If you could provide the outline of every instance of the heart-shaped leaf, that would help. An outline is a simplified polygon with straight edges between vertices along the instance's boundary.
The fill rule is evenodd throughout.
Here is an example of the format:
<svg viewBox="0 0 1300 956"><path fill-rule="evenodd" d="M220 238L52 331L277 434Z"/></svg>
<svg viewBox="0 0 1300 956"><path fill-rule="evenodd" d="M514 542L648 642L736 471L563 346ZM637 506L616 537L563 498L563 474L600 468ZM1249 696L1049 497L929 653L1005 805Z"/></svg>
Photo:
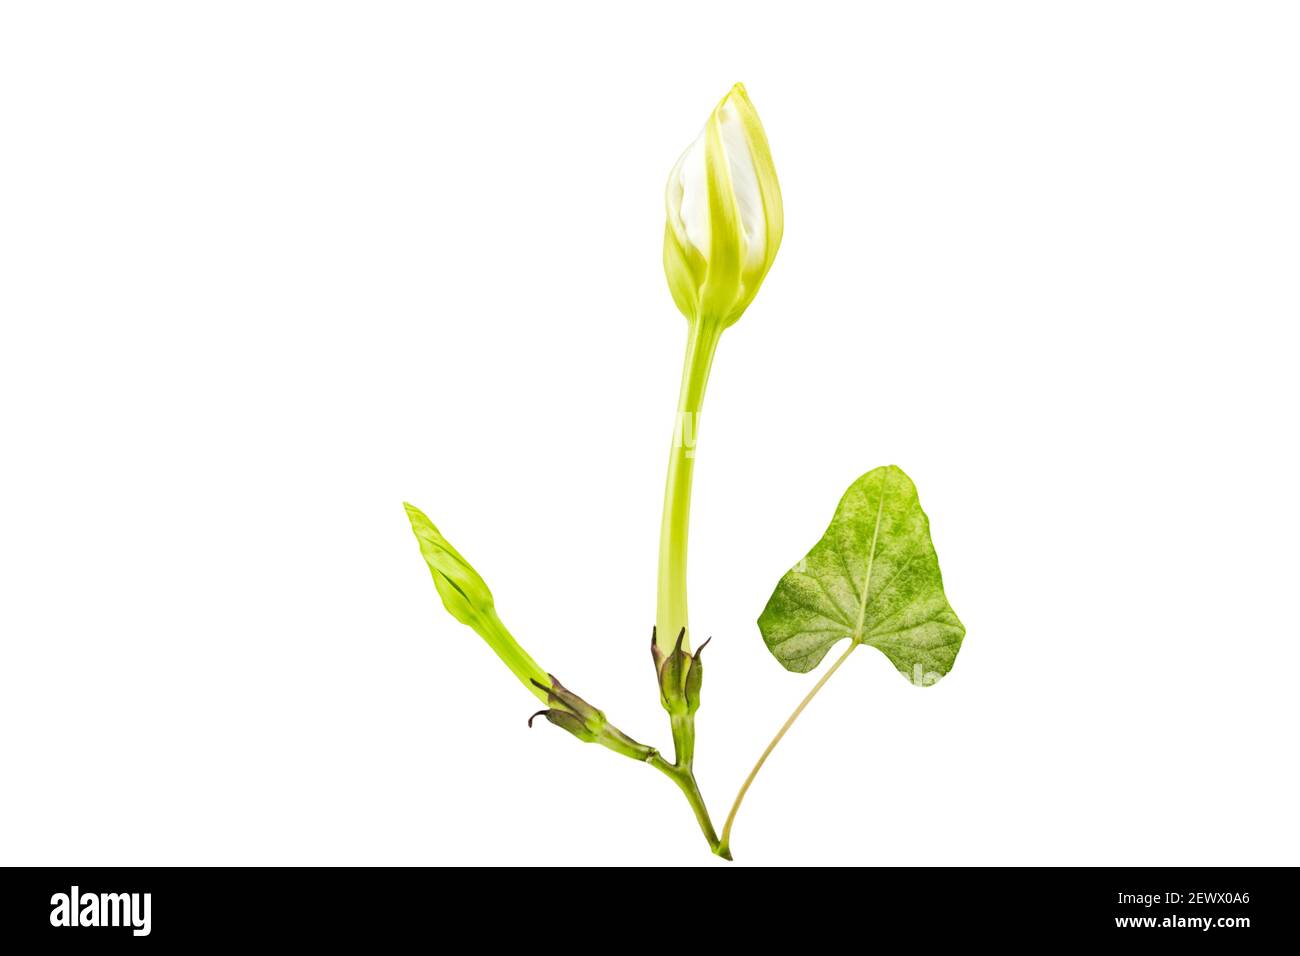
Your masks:
<svg viewBox="0 0 1300 956"><path fill-rule="evenodd" d="M804 674L817 666L833 644L845 638L879 648L902 674L921 686L934 683L951 669L966 631L944 595L939 564L930 538L928 518L921 508L915 486L903 471L893 465L874 469L855 481L846 491L825 534L812 550L782 578L758 621L765 644L786 669Z"/></svg>

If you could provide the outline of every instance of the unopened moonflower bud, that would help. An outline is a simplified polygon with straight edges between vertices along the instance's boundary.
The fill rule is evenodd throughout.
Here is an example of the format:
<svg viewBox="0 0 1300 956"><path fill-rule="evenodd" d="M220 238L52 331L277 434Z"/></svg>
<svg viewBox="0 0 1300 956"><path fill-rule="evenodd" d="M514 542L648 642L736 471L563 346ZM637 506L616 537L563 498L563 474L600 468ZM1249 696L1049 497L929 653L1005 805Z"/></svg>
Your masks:
<svg viewBox="0 0 1300 956"><path fill-rule="evenodd" d="M436 589L449 613L463 624L473 626L476 620L491 612L494 607L494 600L489 588L480 576L421 511L410 504L405 504L406 510L422 554L432 573Z"/></svg>
<svg viewBox="0 0 1300 956"><path fill-rule="evenodd" d="M549 686L547 674L518 643L498 617L491 591L480 575L451 544L425 514L412 505L406 503L405 508L422 554L432 574L435 587L446 609L452 616L478 633L529 690L541 699L546 700Z"/></svg>
<svg viewBox="0 0 1300 956"><path fill-rule="evenodd" d="M667 216L664 251L665 271L674 300L687 319L717 322L723 329L736 321L751 302L774 259L782 237L783 217L780 191L763 126L742 85L737 83L714 110L699 137L683 154L671 173L666 192Z"/></svg>

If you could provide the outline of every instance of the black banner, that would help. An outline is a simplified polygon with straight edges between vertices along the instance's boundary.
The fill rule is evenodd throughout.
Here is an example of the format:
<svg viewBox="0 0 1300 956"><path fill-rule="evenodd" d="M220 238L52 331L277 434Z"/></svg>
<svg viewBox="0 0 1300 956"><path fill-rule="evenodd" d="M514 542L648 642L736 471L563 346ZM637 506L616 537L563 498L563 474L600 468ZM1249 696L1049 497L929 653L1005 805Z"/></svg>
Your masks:
<svg viewBox="0 0 1300 956"><path fill-rule="evenodd" d="M412 934L450 942L468 933L483 934L483 944L540 942L558 931L575 942L600 927L609 946L640 945L646 932L672 921L699 929L702 940L762 933L765 937L815 939L819 919L836 935L846 932L846 915L864 944L901 935L922 943L944 940L1072 941L1123 940L1180 945L1199 939L1233 947L1253 941L1286 940L1293 934L1290 869L1171 868L1167 869L863 869L859 871L748 872L757 868L719 865L711 872L619 870L600 875L577 869L505 872L491 870L279 868L7 869L0 911L5 938L41 945L77 942L91 946L263 942L384 944L411 940ZM610 920L627 925L627 939L608 936Z"/></svg>

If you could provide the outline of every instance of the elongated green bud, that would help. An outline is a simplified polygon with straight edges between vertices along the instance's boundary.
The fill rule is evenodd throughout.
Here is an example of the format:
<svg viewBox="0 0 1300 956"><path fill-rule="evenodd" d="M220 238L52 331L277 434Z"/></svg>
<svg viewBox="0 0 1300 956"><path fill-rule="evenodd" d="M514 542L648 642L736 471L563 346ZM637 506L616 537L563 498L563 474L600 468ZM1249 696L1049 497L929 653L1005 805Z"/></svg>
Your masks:
<svg viewBox="0 0 1300 956"><path fill-rule="evenodd" d="M494 610L494 600L490 590L481 577L454 547L450 544L426 515L408 503L405 508L423 556L433 575L435 586L448 612L460 622L473 627L477 619Z"/></svg>
<svg viewBox="0 0 1300 956"><path fill-rule="evenodd" d="M543 701L547 700L550 678L516 641L497 616L491 591L481 577L459 552L451 545L423 512L408 503L405 508L422 554L432 574L436 589L447 611L459 621L475 630L508 666L529 691Z"/></svg>

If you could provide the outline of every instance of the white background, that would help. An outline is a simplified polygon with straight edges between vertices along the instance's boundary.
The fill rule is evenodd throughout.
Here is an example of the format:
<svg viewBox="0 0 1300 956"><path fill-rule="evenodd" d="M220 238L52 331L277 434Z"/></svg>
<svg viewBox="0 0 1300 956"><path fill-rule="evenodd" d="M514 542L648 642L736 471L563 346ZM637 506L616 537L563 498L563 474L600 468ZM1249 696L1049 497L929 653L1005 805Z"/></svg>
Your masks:
<svg viewBox="0 0 1300 956"><path fill-rule="evenodd" d="M648 660L659 514L685 328L661 276L662 188L671 166L733 81L744 80L767 128L785 196L785 244L755 305L721 341L700 437L690 571L693 633L713 636L699 721L698 774L718 822L759 750L812 682L771 660L753 623L782 572L820 536L844 487L871 467L896 462L916 480L966 641L950 677L918 691L870 648L853 656L774 754L743 807L733 838L738 864L1297 864L1296 326L1300 313L1300 25L1294 5L1259 3L654 4L8 4L0 21L0 448L0 862L19 864L494 863L722 864L710 856L678 791L653 771L524 720L536 705L478 638L442 611L400 505L418 503L485 576L505 620L532 654L636 738L669 746Z"/></svg>

